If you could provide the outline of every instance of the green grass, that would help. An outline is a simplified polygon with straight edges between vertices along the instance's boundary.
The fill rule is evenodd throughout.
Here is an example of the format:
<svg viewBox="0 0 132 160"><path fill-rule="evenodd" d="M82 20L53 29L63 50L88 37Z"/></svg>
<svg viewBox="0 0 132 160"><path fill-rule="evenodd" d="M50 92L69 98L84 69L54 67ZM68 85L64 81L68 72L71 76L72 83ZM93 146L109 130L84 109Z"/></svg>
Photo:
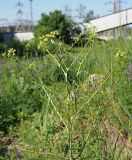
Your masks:
<svg viewBox="0 0 132 160"><path fill-rule="evenodd" d="M17 158L24 160L64 160L62 159L72 160L131 160L131 144L132 128L131 124L132 116L132 80L128 76L128 65L132 63L132 53L131 40L125 40L121 39L117 40L112 40L108 42L97 42L93 36L85 47L74 47L71 49L67 45L66 47L56 42L57 49L55 54L43 47L41 51L46 50L47 55L41 57L31 58L24 57L20 59L16 57L5 58L1 58L2 68L0 71L0 104L1 112L0 119L0 128L2 132L5 132L2 139L6 137L11 139L10 148L6 141L1 140L1 158L6 160L8 159L13 160ZM90 80L88 75L92 75L95 74L95 79ZM125 51L125 55L116 57L118 51L121 55ZM8 149L3 151L3 149L8 146Z"/></svg>

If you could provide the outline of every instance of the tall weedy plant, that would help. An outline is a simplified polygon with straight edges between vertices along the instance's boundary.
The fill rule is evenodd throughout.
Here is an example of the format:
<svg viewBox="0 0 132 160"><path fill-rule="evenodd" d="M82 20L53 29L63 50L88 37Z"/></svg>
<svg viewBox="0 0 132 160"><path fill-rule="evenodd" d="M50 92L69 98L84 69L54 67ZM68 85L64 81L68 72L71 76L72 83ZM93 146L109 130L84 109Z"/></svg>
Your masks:
<svg viewBox="0 0 132 160"><path fill-rule="evenodd" d="M55 31L40 37L36 45L38 48L39 52L44 53L45 56L40 58L39 60L35 58L30 59L26 59L26 67L22 76L20 86L24 87L21 97L27 97L29 92L39 99L32 98L35 100L27 103L30 106L34 102L35 109L31 112L25 115L23 109L21 109L21 122L18 128L18 138L15 139L9 152L9 157L21 159L33 159L40 160L47 159L56 160L61 159L73 160L110 159L108 160L127 159L131 158L129 150L130 142L131 115L120 99L120 92L118 92L118 85L120 77L119 73L123 74L122 70L124 69L127 62L126 58L127 54L118 48L117 49L113 46L108 47L106 44L97 42L97 36L95 33L95 27L91 27L87 32L85 36L85 43L83 43L83 47L78 46L81 42L82 34L73 38L73 44L69 47L65 46L59 39L59 33ZM28 49L34 45L30 41L27 45ZM100 52L95 50L99 47L101 48ZM102 54L103 48L106 52ZM129 121L128 125L125 121ZM14 50L11 51L14 55Z"/></svg>

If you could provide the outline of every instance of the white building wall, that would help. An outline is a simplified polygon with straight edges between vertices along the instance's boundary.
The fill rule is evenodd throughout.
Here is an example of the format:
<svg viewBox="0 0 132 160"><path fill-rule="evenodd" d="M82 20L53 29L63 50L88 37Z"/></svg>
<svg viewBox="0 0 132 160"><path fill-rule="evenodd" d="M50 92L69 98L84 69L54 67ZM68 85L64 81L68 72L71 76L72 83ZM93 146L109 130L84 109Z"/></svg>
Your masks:
<svg viewBox="0 0 132 160"><path fill-rule="evenodd" d="M102 17L99 18L94 20L90 21L90 24L96 26L97 30L97 32L101 32L107 30L118 27L123 25L132 24L132 9L130 9L117 13ZM86 27L88 26L85 23Z"/></svg>
<svg viewBox="0 0 132 160"><path fill-rule="evenodd" d="M34 36L33 32L22 32L18 33L20 32L16 33L15 32L14 36L21 41L32 40L30 39L34 38Z"/></svg>
<svg viewBox="0 0 132 160"><path fill-rule="evenodd" d="M131 25L132 21L132 9L127 11L128 12L127 17L128 15L127 20L128 18L128 23L130 23Z"/></svg>

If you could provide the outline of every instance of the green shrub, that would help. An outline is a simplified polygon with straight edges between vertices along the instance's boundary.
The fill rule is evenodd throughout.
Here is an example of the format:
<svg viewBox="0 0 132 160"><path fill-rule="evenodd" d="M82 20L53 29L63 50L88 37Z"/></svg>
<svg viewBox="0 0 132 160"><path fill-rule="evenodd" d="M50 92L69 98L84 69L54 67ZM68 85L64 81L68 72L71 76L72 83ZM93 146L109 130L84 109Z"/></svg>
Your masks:
<svg viewBox="0 0 132 160"><path fill-rule="evenodd" d="M8 50L10 48L14 48L16 51L16 55L21 57L22 56L24 55L25 50L24 46L25 46L24 42L18 41L20 40L13 38L15 39L12 39L7 45Z"/></svg>

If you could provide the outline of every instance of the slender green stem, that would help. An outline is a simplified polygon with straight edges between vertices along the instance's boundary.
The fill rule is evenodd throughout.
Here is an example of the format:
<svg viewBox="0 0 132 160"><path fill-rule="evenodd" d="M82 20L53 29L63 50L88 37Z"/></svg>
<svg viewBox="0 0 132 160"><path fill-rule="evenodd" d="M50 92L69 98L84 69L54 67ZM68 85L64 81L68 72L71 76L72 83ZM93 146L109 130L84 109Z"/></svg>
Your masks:
<svg viewBox="0 0 132 160"><path fill-rule="evenodd" d="M91 50L91 46L88 52L84 58L83 59L78 68L78 70L76 76L77 77L80 71L82 65L86 59L89 54Z"/></svg>
<svg viewBox="0 0 132 160"><path fill-rule="evenodd" d="M68 131L68 128L66 122L65 123L64 119L57 109L53 101L47 91L41 79L39 78L41 85L42 88L46 94L49 99L51 103L54 108L54 109L56 112L58 116L59 116L66 128Z"/></svg>
<svg viewBox="0 0 132 160"><path fill-rule="evenodd" d="M89 43L88 41L81 51L77 56L72 62L69 67L69 69L70 69L80 56L83 52L85 48L86 48Z"/></svg>
<svg viewBox="0 0 132 160"><path fill-rule="evenodd" d="M89 105L89 103L99 91L103 86L109 79L110 78L112 73L109 74L109 75L104 81L98 88L91 96L85 104L79 109L75 115L73 115L72 119L73 119L85 108L88 103Z"/></svg>
<svg viewBox="0 0 132 160"><path fill-rule="evenodd" d="M69 160L72 160L73 159L72 152L72 120L70 116L69 122L70 120L69 125Z"/></svg>

